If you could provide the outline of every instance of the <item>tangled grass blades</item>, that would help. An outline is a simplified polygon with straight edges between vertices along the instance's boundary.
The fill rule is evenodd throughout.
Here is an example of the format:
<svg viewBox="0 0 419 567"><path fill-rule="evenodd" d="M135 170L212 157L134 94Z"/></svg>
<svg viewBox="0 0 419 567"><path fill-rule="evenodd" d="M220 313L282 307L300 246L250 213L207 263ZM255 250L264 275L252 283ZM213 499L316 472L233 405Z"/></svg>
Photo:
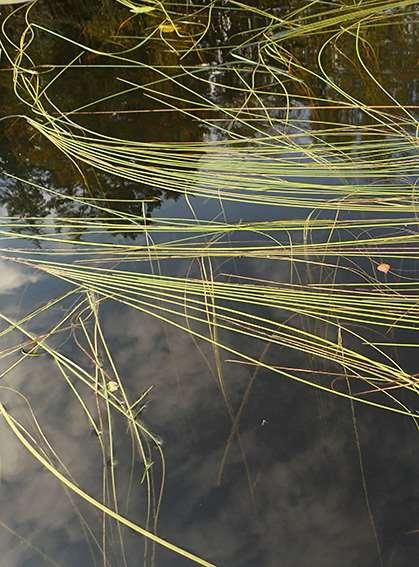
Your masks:
<svg viewBox="0 0 419 567"><path fill-rule="evenodd" d="M160 439L144 422L142 414L152 387L141 383L134 393L120 370L102 322L102 305L109 303L144 320L151 317L166 331L184 333L216 380L231 428L218 473L220 482L232 439L238 442L252 498L255 484L240 437L239 422L258 370L277 380L349 400L367 506L381 563L380 545L368 499L356 422L356 403L408 418L418 428L417 396L419 375L396 352L418 347L413 338L419 327L417 149L418 124L412 92L392 78L387 42L376 43L378 29L399 44L393 50L407 54L417 16L417 0L371 0L258 7L234 0L203 2L94 0L110 19L76 22L73 27L49 14L46 1L5 11L0 33L3 78L9 82L13 111L0 119L17 148L2 172L2 216L0 220L0 263L32 273L28 281L61 284L66 291L17 318L1 313L0 338L24 337L0 351L3 367L0 377L12 381L0 391L17 396L28 410L32 426L28 427L0 400L0 414L16 440L63 485L97 564L114 565L129 566L123 526L144 537L143 566L156 566L158 546L205 567L214 564L158 536L167 468ZM94 496L76 480L45 435L30 401L13 384L14 371L23 364L51 365L97 441L100 459L100 496ZM132 451L127 502L134 487L140 488L144 522L134 522L123 512L116 468L117 420L123 421ZM255 371L236 412L224 384L224 368L234 362ZM76 495L101 515L96 531L72 498ZM74 358L61 347L72 340Z"/></svg>

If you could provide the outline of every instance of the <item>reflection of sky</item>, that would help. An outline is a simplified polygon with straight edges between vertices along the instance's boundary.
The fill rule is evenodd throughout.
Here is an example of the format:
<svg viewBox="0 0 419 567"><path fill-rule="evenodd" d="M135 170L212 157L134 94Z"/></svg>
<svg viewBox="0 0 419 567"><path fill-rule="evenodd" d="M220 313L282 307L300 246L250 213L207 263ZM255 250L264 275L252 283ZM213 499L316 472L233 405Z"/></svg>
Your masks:
<svg viewBox="0 0 419 567"><path fill-rule="evenodd" d="M149 402L141 417L163 441L168 474L160 521L159 535L221 566L318 567L378 566L376 547L364 493L349 404L261 371L253 387L240 424L241 444L250 473L254 502L251 497L243 457L236 438L228 455L220 487L216 480L231 424L216 382L212 353L207 345L199 345L211 361L212 373L189 335L133 311L107 303L102 312L105 333L132 400L153 385ZM406 533L417 528L415 510L419 495L416 486L416 437L413 426L402 418L372 409L356 408L368 494L386 566L407 567L418 554L417 537ZM1 521L65 567L93 564L74 506L58 483L41 469L1 424ZM13 387L27 397L45 434L82 488L100 500L101 466L96 440L91 436L78 403L48 356L24 361L3 380L3 386ZM1 281L0 310L16 319L60 292L62 285L16 264L1 260ZM223 213L228 221L251 217L255 220L271 219L272 209L227 203L194 199L191 206L198 217L211 219ZM43 566L47 561L5 528L0 531L1 567ZM234 265L221 263L218 271L237 270L243 274L279 281L289 281L289 263L242 259ZM232 406L236 412L252 371L235 363L223 362L223 379ZM122 501L126 495L130 462L130 441L123 427L116 441L117 475ZM6 389L0 393L10 412L34 432L34 423L22 398ZM141 504L144 500L144 487L138 483L142 468L136 463L136 481L127 515L142 524ZM305 366L302 356L272 349L268 356L271 364ZM142 552L142 540L124 530L131 566L138 565ZM182 200L167 202L158 215L169 217L193 216ZM159 551L157 564L163 567L180 567L190 563L165 551ZM64 315L61 306L31 325L36 329L49 328L55 319ZM184 275L189 262L161 262L163 273ZM97 535L99 517L84 505L80 507ZM9 338L1 338L1 350L22 339L16 332ZM71 342L64 345L65 352L78 359ZM109 565L120 565L120 557L115 550ZM243 350L256 348L241 337L240 346ZM134 269L150 269L144 262ZM234 238L249 238L243 232ZM305 281L304 266L299 274ZM223 353L222 360L232 357Z"/></svg>
<svg viewBox="0 0 419 567"><path fill-rule="evenodd" d="M104 329L115 356L115 361L133 399L150 386L154 386L143 420L162 438L169 471L160 524L160 535L220 565L280 567L377 565L375 544L364 498L349 404L262 372L255 384L241 422L241 442L251 474L255 500L251 500L242 458L236 439L228 457L221 486L217 486L217 473L230 428L227 413L214 379L190 336L138 313L108 304L102 311ZM416 435L411 424L388 413L356 407L356 412L370 499L386 565L400 567L409 566L418 552L416 536L405 534L415 528L415 506L418 496L415 479ZM1 428L1 522L35 544L64 567L92 564L75 511L61 487L27 455L2 423ZM25 361L3 380L3 385L13 387L29 398L44 433L82 487L93 495L100 497L100 464L95 440L89 434L78 404L47 356ZM14 296L2 295L2 310L22 316L32 302L38 303L54 289L45 278L40 284L17 270L14 281ZM44 566L46 561L5 529L0 531L1 567ZM224 380L233 408L237 408L251 372L234 363L224 363ZM116 441L117 473L123 495L129 477L128 438L124 435ZM4 390L1 395L10 412L34 431L33 423L21 397ZM138 565L142 550L137 538L126 534L131 565ZM187 561L162 551L158 563L164 567L187 565ZM141 501L142 487L137 484L128 517L136 517L136 503ZM97 528L97 516L81 507L91 525ZM273 353L270 360L281 365L281 353ZM2 340L2 349L18 339Z"/></svg>
<svg viewBox="0 0 419 567"><path fill-rule="evenodd" d="M9 261L1 260L0 258L0 267L1 281L0 294L9 294L13 292L17 292L20 288L28 284L33 283L39 280L39 276L33 273L29 273L20 266Z"/></svg>
<svg viewBox="0 0 419 567"><path fill-rule="evenodd" d="M261 371L255 383L240 424L241 443L250 472L254 501L251 497L242 455L236 438L226 460L222 484L218 486L217 477L224 449L230 430L230 422L216 382L197 347L187 334L133 311L107 303L102 312L105 333L132 400L153 385L148 405L141 417L163 439L168 475L160 522L160 535L221 566L251 567L255 565L288 567L378 565L376 547L364 495L349 403L310 390ZM403 419L384 412L355 407L369 497L386 566L405 567L418 555L417 536L406 534L416 528L415 506L419 498L415 480L415 436L413 426ZM61 487L29 457L2 423L1 428L1 522L37 546L64 567L93 564L75 509ZM100 499L101 467L96 440L88 433L87 424L78 404L49 358L43 357L24 361L2 381L28 397L43 431L83 489ZM59 292L62 285L11 262L2 261L0 309L15 319ZM5 550L0 567L44 566L46 560L5 528L0 531L0 548ZM226 390L236 412L252 371L226 361L222 366ZM287 262L240 261L234 268L245 274L280 281L289 279ZM126 494L129 475L129 439L122 427L116 442L117 473L122 499ZM1 395L12 415L21 417L32 433L35 429L23 399L5 389ZM264 206L255 211L241 204L223 206L228 221L252 215L257 220L266 219L269 212ZM213 218L222 212L217 201L194 200L193 209L199 218ZM137 481L127 516L142 523L141 506L145 491ZM137 565L143 549L139 538L124 531L131 565ZM304 361L281 351L271 351L268 358L273 364L302 366ZM159 215L177 217L187 214L184 203L167 201ZM163 550L157 554L162 567L182 566L190 563ZM162 272L184 274L188 263L162 262ZM81 509L97 534L99 517L82 504ZM16 333L9 339L1 338L2 349L22 339ZM34 328L48 328L52 323L45 316ZM48 316L52 321L63 314L59 307ZM203 351L214 364L208 346L200 345ZM115 553L110 565L120 565L120 557ZM69 343L64 346L66 352L78 357ZM241 339L240 348L255 348ZM135 478L142 477L139 466Z"/></svg>

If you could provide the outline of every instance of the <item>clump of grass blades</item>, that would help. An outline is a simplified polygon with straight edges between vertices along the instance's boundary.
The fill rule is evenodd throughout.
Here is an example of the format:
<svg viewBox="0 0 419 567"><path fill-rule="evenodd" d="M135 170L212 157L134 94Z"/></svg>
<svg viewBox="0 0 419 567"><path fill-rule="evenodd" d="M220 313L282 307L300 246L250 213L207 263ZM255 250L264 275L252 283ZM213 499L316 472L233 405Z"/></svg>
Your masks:
<svg viewBox="0 0 419 567"><path fill-rule="evenodd" d="M150 69L149 65L125 55L97 51L30 21L28 9L25 28L15 58L8 54L13 70L15 94L29 107L31 114L25 117L33 128L58 148L75 164L82 163L110 174L156 189L168 190L185 195L282 207L311 208L334 210L340 206L353 211L413 213L417 206L415 189L409 178L416 170L416 142L414 131L417 123L409 111L404 109L382 86L382 91L394 101L394 109L405 112L405 119L371 107L342 90L329 76L324 68L319 54L319 72L314 75L334 90L348 107L358 106L372 121L371 125L360 126L338 123L325 123L312 132L302 117L292 118L291 101L297 97L290 89L297 79L291 74L285 85L262 55L266 48L281 50L282 35L259 39L257 52L262 60L256 63L258 72L267 73L277 85L282 85L285 90L277 95L286 102L286 112L279 122L283 132L278 131L263 100L265 92L255 87L249 91L249 84L243 78L244 86L234 88L259 102L255 123L246 112L246 104L237 110L221 107L199 91L201 83L211 84L211 80L204 77L202 66L187 68L180 63L176 74L170 74L163 68L151 68L158 78L150 83L136 84L123 80L128 88L65 113L50 96L51 87L73 68L79 56L74 58L47 82L43 81L29 51L36 32L45 33L78 49L108 58L111 66L128 65L143 71ZM181 143L177 142L156 143L121 139L93 131L75 121L74 117L80 110L139 90L163 105L185 113L182 109L185 103L200 110L215 110L223 117L224 125L216 126L214 122L192 115L196 121L219 129L222 141ZM323 45L336 44L343 33L355 36L355 54L363 65L361 27L378 16L388 19L388 8L403 8L413 2L366 2L357 11L353 7L332 17L332 22L348 21L348 27L336 34L329 31L330 21L321 17L319 22L306 24L314 30L327 29L330 35ZM246 60L244 70L239 58L237 67L228 66L228 72L242 76L255 61ZM168 84L179 89L185 95L170 95L169 100L159 86ZM232 124L239 124L251 130L246 134L235 133ZM355 134L366 138L356 149L350 140ZM305 36L306 28L300 25L291 28ZM198 81L196 88L187 86L185 79ZM6 21L3 26L6 41L15 46L6 32ZM301 99L321 103L309 94ZM348 142L333 140L337 136L348 137ZM252 11L250 7L234 3L236 7ZM304 136L310 136L310 143L302 142ZM302 69L313 77L313 70Z"/></svg>
<svg viewBox="0 0 419 567"><path fill-rule="evenodd" d="M76 495L102 513L102 536L100 541L95 536L78 507L74 505L86 532L87 541L98 549L106 562L110 545L108 531L110 520L115 520L123 561L126 565L124 543L121 527L129 528L153 544L144 548L144 564L154 563L156 544L200 565L213 567L211 563L157 536L156 533L165 477L165 464L160 440L143 424L138 409L148 392L143 393L137 400L129 401L124 382L117 369L106 340L99 316L100 299L79 287L48 302L18 321L14 321L1 312L0 317L6 325L0 333L1 338L17 331L27 338L30 348L27 352L19 344L1 355L3 359L19 352L21 356L0 374L2 379L26 359L35 348L39 356L43 353L48 355L82 410L99 443L103 464L102 480L103 486L103 501L98 500L82 488L55 452L50 456L51 448L35 417L35 412L27 401L35 425L46 444L46 452L33 438L26 427L7 410L4 404L0 403L0 413L18 440L39 463L61 482L72 502L72 495ZM120 498L117 493L114 448L114 413L126 418L133 446L144 466L142 483L146 488L147 507L145 528L132 521L120 512ZM84 338L85 347L81 347L93 365L93 370L84 368L79 360L73 360L49 344L49 339L70 328L74 333L75 325L80 331L80 339ZM38 336L28 330L28 324L48 310L72 297L78 299L61 320L44 336ZM161 476L159 485L155 486L154 475L151 470L151 453L155 461L158 454L161 460ZM83 393L85 386L94 395L97 405L103 408L103 412L99 411L99 422L94 416L89 398ZM117 384L112 389L108 384Z"/></svg>
<svg viewBox="0 0 419 567"><path fill-rule="evenodd" d="M367 356L345 346L341 341L342 332L352 338L366 342L360 333L345 327L344 322L415 330L418 322L418 296L416 286L386 285L386 299L379 314L375 308L383 296L382 290L375 291L372 285L360 290L344 287L340 292L338 286L288 286L235 282L215 282L211 280L167 277L121 270L73 265L62 262L18 260L106 299L116 301L161 320L238 357L243 361L252 362L283 376L344 397L354 397L322 384L299 377L297 373L284 372L222 342L203 332L208 323L212 327L283 348L287 348L324 360L370 384L376 391L387 395L392 402L398 404L392 393L386 391L385 385L395 385L417 393L417 380L405 372L376 346L371 345L378 357ZM304 330L295 325L280 322L251 312L254 306L314 319L335 328L336 340L323 338L317 333ZM400 413L414 415L406 408L400 408L372 401L363 397L356 397L360 402L387 408Z"/></svg>
<svg viewBox="0 0 419 567"><path fill-rule="evenodd" d="M125 417L145 469L148 509L145 529L120 516L114 478L109 479L112 494L108 507L90 497L37 453L12 416L0 405L1 413L21 443L68 488L123 525L203 566L210 564L156 537L163 478L155 489L149 467L151 445L159 446L156 438L133 412L137 402L119 398L108 390L100 352L104 350L120 393L125 392L101 328L97 305L104 301L114 301L165 323L211 345L218 367L222 351L235 360L317 389L417 419L401 395L418 394L418 377L407 372L369 337L371 329L384 333L417 330L419 289L413 281L381 282L356 264L361 258L377 266L381 261L418 260L417 199L414 178L417 172L417 121L378 80L366 60L370 47L366 31L378 25L392 25L414 11L414 0L369 0L356 6L306 6L283 18L239 2L212 3L205 13L206 21L187 48L163 38L161 25L170 25L180 39L179 4L120 0L137 17L150 12L156 20L134 47L109 53L91 47L32 21L33 6L26 11L20 41L16 44L8 30L13 14L3 22L3 49L11 65L16 96L28 109L23 119L81 169L81 164L156 189L167 189L180 195L220 200L269 206L274 220L233 222L203 219L155 218L149 224L145 216L118 212L110 199L89 201L99 214L96 218L2 218L0 225L3 258L32 268L72 286L72 293L81 293L94 330L90 334L84 318L78 320L95 371L90 374L41 340L36 345L50 354L70 384L70 376L87 385L106 406L108 417L113 410ZM107 135L85 126L76 118L100 105L140 91L162 108L191 118L215 134L211 141L148 142ZM71 71L83 72L78 60L81 52L103 58L116 74L126 67L153 74L153 78L139 83L123 78L123 90L66 111L53 97L53 88ZM280 283L243 275L215 278L211 265L219 259L239 258L269 262L281 261L292 271L297 263L335 272L346 270L354 283L297 282ZM256 14L264 23L235 37L227 47L224 65L187 64L185 57L214 49L200 46L216 10L228 8L245 15ZM342 51L349 40L353 51L346 55L391 103L384 110L343 89L326 68L327 53ZM280 367L255 356L247 343L300 354L329 368L328 383L321 372ZM35 59L33 43L44 35L76 50L69 62L46 69ZM133 56L138 46L151 45L157 38L180 57L175 67L147 65ZM290 39L321 36L316 70L300 63L287 51ZM358 110L370 123L355 124L350 118L331 120L302 117L300 110L316 111L324 105L347 111ZM202 277L163 275L157 270L166 260L193 261L199 268ZM225 106L202 92L215 85L237 96L234 104ZM339 391L331 381L335 376L366 383L367 391ZM134 234L144 243L110 243L103 237L114 232ZM210 73L221 71L238 76L237 83L219 82ZM316 96L309 83L317 80L331 96ZM285 206L293 210L297 219L277 220L278 214ZM37 338L9 319L10 330L18 328L31 342ZM33 228L41 248L29 248ZM151 261L156 273L141 273L141 268ZM87 204L87 198L71 197L77 204ZM8 247L9 240L24 245L19 249ZM25 180L50 195L55 192ZM103 454L112 453L112 445L102 448ZM240 347L231 342L230 336L239 338ZM158 495L155 509L152 505L154 490ZM321 210L333 218L321 218ZM107 421L111 436L112 419Z"/></svg>

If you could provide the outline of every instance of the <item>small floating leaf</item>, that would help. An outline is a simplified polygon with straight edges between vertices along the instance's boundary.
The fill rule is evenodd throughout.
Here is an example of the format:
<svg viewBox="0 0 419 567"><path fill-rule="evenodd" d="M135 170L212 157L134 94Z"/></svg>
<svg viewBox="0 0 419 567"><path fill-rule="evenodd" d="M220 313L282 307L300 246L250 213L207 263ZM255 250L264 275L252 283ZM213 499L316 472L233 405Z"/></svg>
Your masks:
<svg viewBox="0 0 419 567"><path fill-rule="evenodd" d="M161 23L159 26L159 30L163 33L171 33L175 31L176 31L176 27L171 23Z"/></svg>
<svg viewBox="0 0 419 567"><path fill-rule="evenodd" d="M113 381L109 381L107 384L107 388L108 392L112 393L118 390L119 388L119 386L117 382Z"/></svg>
<svg viewBox="0 0 419 567"><path fill-rule="evenodd" d="M388 263L381 263L377 265L377 270L386 274L390 271L391 267Z"/></svg>

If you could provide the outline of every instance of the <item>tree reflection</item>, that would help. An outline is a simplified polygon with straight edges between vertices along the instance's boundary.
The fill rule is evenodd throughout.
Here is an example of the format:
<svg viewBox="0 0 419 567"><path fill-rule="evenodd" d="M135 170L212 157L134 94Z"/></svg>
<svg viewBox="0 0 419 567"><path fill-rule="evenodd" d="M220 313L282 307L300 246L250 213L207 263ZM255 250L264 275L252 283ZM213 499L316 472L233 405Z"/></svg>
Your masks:
<svg viewBox="0 0 419 567"><path fill-rule="evenodd" d="M341 124L366 125L371 118L358 109L331 108L318 100L338 99L338 95L331 85L308 72L319 72L317 57L324 38L320 33L284 41L283 59L270 58L271 63L285 73L283 84L276 82L273 75L259 69L260 55L258 42L246 42L252 34L248 30L259 30L270 23L260 10L266 10L279 18L305 5L300 1L278 6L277 1L251 2L260 11L220 10L211 12L211 25L197 46L194 42L208 22L209 12L207 2L196 2L195 7L176 5L177 14L184 10L181 33L165 32L158 28L167 18L162 12L130 18L125 6L111 0L85 3L74 0L37 3L30 14L34 20L98 51L112 52L131 49L149 34L151 38L147 45L129 53L144 65L140 73L138 68L115 68L110 61L94 52L80 52L79 47L38 30L29 51L31 56L38 65L40 87L48 85L59 74L59 80L51 83L47 93L54 103L49 110L53 116L57 107L77 124L92 131L122 139L153 143L202 141L211 128L223 137L242 136L251 144L257 128L268 136L284 132L287 115L284 105L290 104L292 119L301 120L301 106L311 107L301 123L303 129L321 131L325 124L335 130L335 140L348 140L348 133L341 132ZM10 215L21 217L76 217L97 215L97 210L88 204L80 205L65 197L101 198L101 203L122 213L142 215L144 206L148 218L167 199L176 199L176 194L166 190L130 181L69 160L22 119L12 118L0 123L2 164L5 171L53 189L63 195L54 197L15 180L3 179L0 189L0 201ZM404 105L414 99L414 81L402 79L414 68L415 44L411 28L413 16L407 12L395 25L362 28L363 52L372 74ZM394 104L356 60L354 37L346 33L338 46L332 45L325 53L324 65L334 82L368 105ZM30 109L17 99L12 87L12 72L6 66L0 74L1 99L0 115L4 117L30 113ZM239 53L255 65L239 64L227 48L241 43L246 44ZM12 35L17 43L24 16L23 9L14 21ZM142 86L129 93L121 94L125 87L120 78ZM61 75L61 68L80 54L76 62ZM314 4L303 13L314 13L319 8ZM11 13L11 7L3 7L2 16ZM381 61L385 61L385 73L381 71ZM86 110L74 111L88 103ZM239 119L232 119L237 108ZM194 74L184 70L194 67ZM357 141L364 135L360 129ZM209 102L202 108L202 100ZM248 84L254 90L249 94Z"/></svg>

